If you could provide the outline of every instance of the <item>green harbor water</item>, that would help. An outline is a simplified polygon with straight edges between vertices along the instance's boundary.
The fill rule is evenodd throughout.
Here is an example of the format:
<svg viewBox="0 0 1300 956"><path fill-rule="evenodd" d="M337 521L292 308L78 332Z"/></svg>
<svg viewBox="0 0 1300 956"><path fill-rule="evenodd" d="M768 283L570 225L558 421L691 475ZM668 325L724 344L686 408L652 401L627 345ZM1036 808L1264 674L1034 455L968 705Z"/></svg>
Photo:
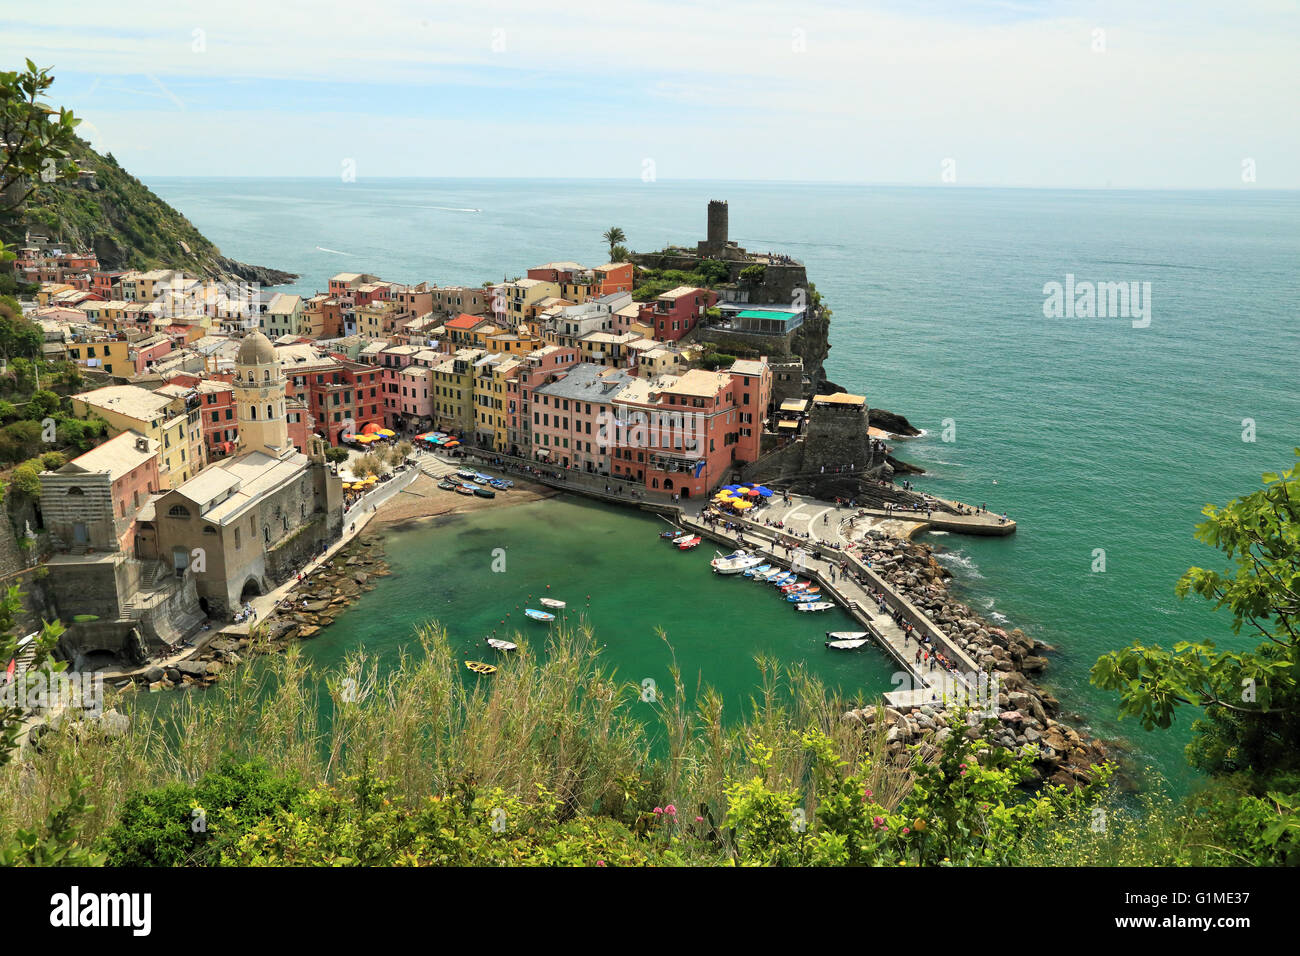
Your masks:
<svg viewBox="0 0 1300 956"><path fill-rule="evenodd" d="M602 661L623 680L640 685L648 678L661 688L671 688L670 668L674 653L689 693L709 684L722 694L731 720L740 714L760 681L755 656L765 655L787 665L804 664L809 672L849 698L870 697L891 689L896 665L877 647L846 653L825 648L825 631L859 629L843 610L801 615L774 589L745 578L715 575L708 565L716 550L707 543L683 553L657 537L667 525L656 517L571 496L562 497L419 522L384 530L385 552L392 569L318 637L302 644L306 657L319 668L336 668L351 653L362 648L382 664L395 661L402 647L416 648L415 630L423 623L441 623L460 659L495 662L499 654L484 643L489 634L515 641L517 633L535 649L543 646L551 625L527 620L522 611L547 595L566 601L568 623L589 622L602 649Z"/></svg>

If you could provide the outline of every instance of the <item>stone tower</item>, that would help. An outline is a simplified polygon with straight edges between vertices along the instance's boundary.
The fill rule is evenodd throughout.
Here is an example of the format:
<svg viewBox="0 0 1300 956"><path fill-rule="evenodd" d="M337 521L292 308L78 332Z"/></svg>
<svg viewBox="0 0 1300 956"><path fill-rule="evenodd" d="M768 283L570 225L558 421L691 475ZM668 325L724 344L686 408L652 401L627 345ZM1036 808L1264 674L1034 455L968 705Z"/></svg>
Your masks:
<svg viewBox="0 0 1300 956"><path fill-rule="evenodd" d="M728 239L728 203L724 200L711 200L708 205L707 231L706 246L710 254L719 255L725 249Z"/></svg>
<svg viewBox="0 0 1300 956"><path fill-rule="evenodd" d="M236 356L236 373L233 385L239 428L239 450L241 454L257 451L280 459L294 450L287 433L285 380L272 344L260 331L254 330L243 341Z"/></svg>

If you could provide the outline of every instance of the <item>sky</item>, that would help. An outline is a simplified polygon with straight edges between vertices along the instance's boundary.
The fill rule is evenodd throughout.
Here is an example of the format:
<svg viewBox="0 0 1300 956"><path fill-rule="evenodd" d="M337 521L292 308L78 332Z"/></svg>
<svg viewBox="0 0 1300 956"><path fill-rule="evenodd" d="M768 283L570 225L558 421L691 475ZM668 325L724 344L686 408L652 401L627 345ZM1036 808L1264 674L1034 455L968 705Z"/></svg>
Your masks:
<svg viewBox="0 0 1300 956"><path fill-rule="evenodd" d="M52 100L84 118L79 132L138 176L475 177L778 180L1019 187L1300 189L1300 20L1296 3L1281 0L1033 2L678 0L486 0L456 3L398 0L129 0L6 1L0 8L0 69L19 69L26 57L54 70Z"/></svg>

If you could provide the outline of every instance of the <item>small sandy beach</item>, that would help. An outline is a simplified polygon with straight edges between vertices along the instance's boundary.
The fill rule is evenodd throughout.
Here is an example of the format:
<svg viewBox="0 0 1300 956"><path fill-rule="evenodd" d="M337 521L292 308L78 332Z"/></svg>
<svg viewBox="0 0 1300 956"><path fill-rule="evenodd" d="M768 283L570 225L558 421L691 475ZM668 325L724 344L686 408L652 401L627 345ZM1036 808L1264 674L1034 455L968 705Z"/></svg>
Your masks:
<svg viewBox="0 0 1300 956"><path fill-rule="evenodd" d="M524 480L512 474L515 486L507 491L498 491L495 498L491 499L463 495L456 492L439 489L435 480L426 475L420 475L410 486L395 495L378 508L365 530L370 533L382 527L453 514L467 513L485 509L508 507L551 497L562 493L557 489Z"/></svg>

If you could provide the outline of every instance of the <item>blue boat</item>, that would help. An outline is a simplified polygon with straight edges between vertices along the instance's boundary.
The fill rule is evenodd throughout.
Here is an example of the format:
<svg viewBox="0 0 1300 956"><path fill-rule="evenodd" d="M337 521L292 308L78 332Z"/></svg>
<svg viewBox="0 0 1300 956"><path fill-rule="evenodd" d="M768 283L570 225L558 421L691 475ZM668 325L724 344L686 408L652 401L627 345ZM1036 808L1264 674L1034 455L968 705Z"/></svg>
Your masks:
<svg viewBox="0 0 1300 956"><path fill-rule="evenodd" d="M535 609L525 609L524 613L530 619L543 622L551 622L555 620L555 615L550 613Z"/></svg>
<svg viewBox="0 0 1300 956"><path fill-rule="evenodd" d="M811 593L799 592L787 596L786 600L791 603L801 603L814 602L823 600L823 596L818 593Z"/></svg>
<svg viewBox="0 0 1300 956"><path fill-rule="evenodd" d="M775 578L771 579L768 583L778 587L787 583L792 582L796 579L797 575L790 572L786 572L783 574L779 575Z"/></svg>
<svg viewBox="0 0 1300 956"><path fill-rule="evenodd" d="M510 484L504 481L497 479L495 479L489 482L490 486L498 490L505 491L510 487Z"/></svg>
<svg viewBox="0 0 1300 956"><path fill-rule="evenodd" d="M744 577L753 577L757 574L771 569L771 564L766 564L755 568L746 570L742 572Z"/></svg>

